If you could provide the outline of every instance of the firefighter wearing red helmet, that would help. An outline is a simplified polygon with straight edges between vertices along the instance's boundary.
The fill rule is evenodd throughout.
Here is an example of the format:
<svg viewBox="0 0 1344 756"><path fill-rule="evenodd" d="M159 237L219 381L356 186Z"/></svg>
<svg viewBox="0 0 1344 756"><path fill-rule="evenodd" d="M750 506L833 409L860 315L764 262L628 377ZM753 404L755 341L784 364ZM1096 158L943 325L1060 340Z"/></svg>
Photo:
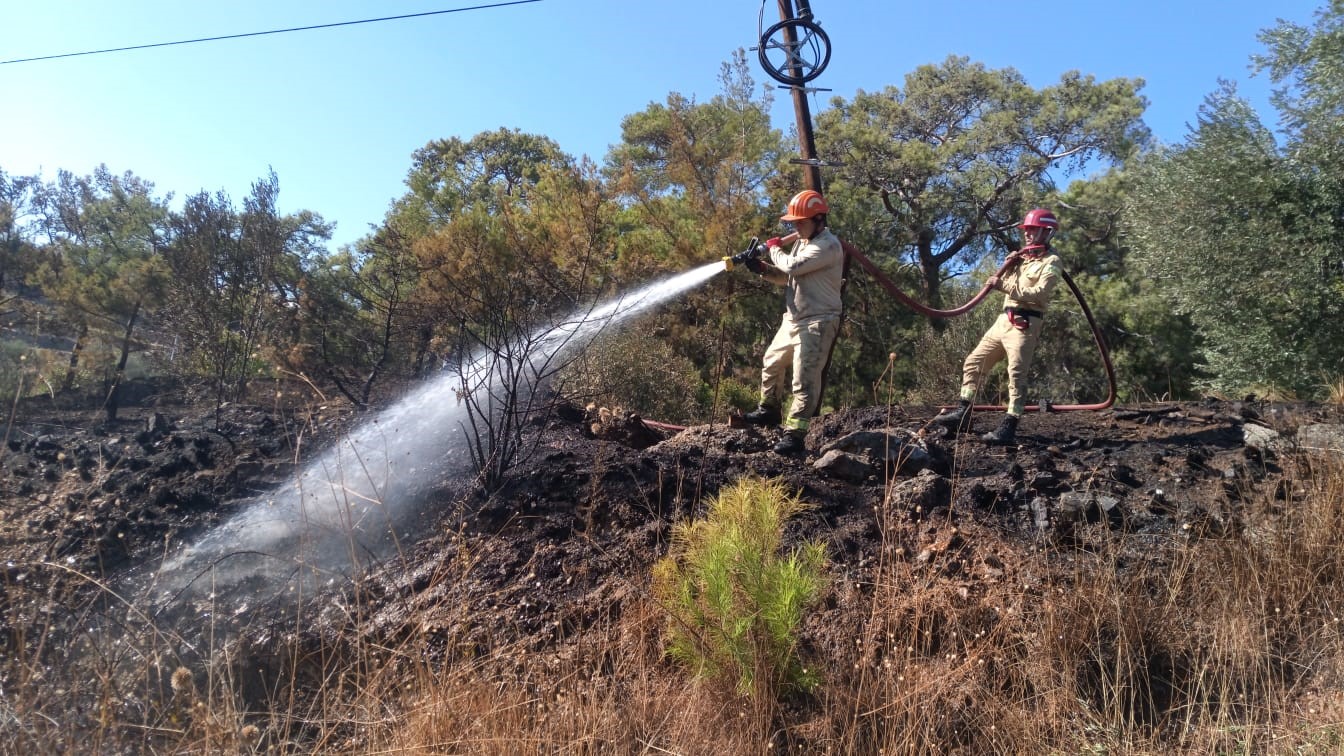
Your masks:
<svg viewBox="0 0 1344 756"><path fill-rule="evenodd" d="M842 307L841 294L844 256L839 239L825 226L829 208L821 193L805 189L792 198L780 220L794 225L797 238L786 252L779 237L766 241L765 264L757 271L763 278L786 288L786 307L780 326L764 354L759 407L745 415L746 421L763 425L781 424L786 431L774 450L781 454L792 454L804 450L804 439L812 417L819 408L826 361L839 330ZM786 388L793 398L786 416L780 413ZM791 384L786 384L785 375L791 369Z"/></svg>
<svg viewBox="0 0 1344 756"><path fill-rule="evenodd" d="M1019 227L1023 234L1023 246L1008 257L1018 263L1001 276L990 277L988 284L1005 293L1003 312L964 361L961 393L958 406L939 415L933 421L954 431L965 426L971 405L988 372L998 361L1006 359L1008 376L1008 411L999 428L980 437L987 443L1008 445L1014 441L1018 422L1025 405L1024 397L1029 369L1039 338L1042 320L1052 293L1061 276L1062 266L1058 257L1051 252L1048 241L1060 225L1056 217L1049 209L1037 208L1028 212Z"/></svg>

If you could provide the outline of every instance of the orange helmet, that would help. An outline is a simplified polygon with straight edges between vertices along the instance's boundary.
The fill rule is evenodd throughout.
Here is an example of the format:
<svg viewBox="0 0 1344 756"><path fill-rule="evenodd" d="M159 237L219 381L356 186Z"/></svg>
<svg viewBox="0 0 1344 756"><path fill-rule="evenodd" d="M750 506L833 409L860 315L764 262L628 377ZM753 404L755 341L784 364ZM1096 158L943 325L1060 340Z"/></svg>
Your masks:
<svg viewBox="0 0 1344 756"><path fill-rule="evenodd" d="M1032 227L1049 229L1053 231L1058 229L1059 225L1058 219L1050 210L1043 208L1037 208L1029 211L1022 222L1019 226L1021 228L1028 228Z"/></svg>
<svg viewBox="0 0 1344 756"><path fill-rule="evenodd" d="M781 221L791 222L813 218L817 215L827 213L829 209L827 203L819 192L810 189L799 192L789 201L786 213L779 217Z"/></svg>

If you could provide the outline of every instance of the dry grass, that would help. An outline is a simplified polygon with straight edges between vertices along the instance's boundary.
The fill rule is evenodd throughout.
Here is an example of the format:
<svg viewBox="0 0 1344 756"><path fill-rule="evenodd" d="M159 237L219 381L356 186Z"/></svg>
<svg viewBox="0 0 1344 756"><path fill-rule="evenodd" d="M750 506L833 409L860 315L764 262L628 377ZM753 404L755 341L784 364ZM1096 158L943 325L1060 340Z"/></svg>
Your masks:
<svg viewBox="0 0 1344 756"><path fill-rule="evenodd" d="M1338 377L1331 379L1327 378L1323 383L1323 388L1327 402L1337 406L1344 405L1344 377Z"/></svg>
<svg viewBox="0 0 1344 756"><path fill-rule="evenodd" d="M159 753L650 753L929 753L1338 753L1344 750L1344 606L1344 467L1337 462L1299 467L1289 500L1262 499L1248 504L1244 529L1224 537L1148 543L1140 553L1123 536L1103 529L1080 534L1087 547L1044 551L1023 572L970 582L906 557L901 522L879 521L890 542L870 581L841 587L822 624L853 629L844 641L813 649L824 680L815 694L781 702L756 700L686 678L662 653L665 618L655 605L637 598L614 617L539 653L500 641L488 654L448 653L429 635L412 633L389 648L359 634L325 642L277 640L275 669L287 672L261 691L240 683L240 671L256 659L225 645L196 656L178 654L185 640L161 633L133 608L113 601L85 608L87 630L64 673L38 661L53 629L33 620L36 632L7 642L22 653L3 661L7 686L0 704L0 751L12 753L141 751ZM60 600L56 567L42 580L5 585L9 607L38 583L44 600ZM1023 553L1028 546L983 535L972 545L974 555ZM297 627L319 607L295 607ZM469 559L453 574L441 580L469 578Z"/></svg>
<svg viewBox="0 0 1344 756"><path fill-rule="evenodd" d="M770 735L768 709L670 673L656 641L666 618L643 604L621 621L598 628L546 656L527 656L511 649L482 662L461 661L438 668L421 667L408 691L406 717L381 733L370 752L417 753L553 753L698 752L759 753ZM501 657L514 657L509 665L500 665Z"/></svg>

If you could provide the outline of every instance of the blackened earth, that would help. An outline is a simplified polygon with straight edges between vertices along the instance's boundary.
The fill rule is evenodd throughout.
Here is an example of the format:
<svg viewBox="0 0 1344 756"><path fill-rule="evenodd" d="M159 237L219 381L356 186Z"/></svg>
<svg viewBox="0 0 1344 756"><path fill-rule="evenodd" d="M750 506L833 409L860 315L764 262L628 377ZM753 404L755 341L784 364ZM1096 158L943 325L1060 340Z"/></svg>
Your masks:
<svg viewBox="0 0 1344 756"><path fill-rule="evenodd" d="M108 632L162 632L184 665L219 637L237 644L242 690L263 699L294 642L325 648L354 632L370 644L391 647L413 634L428 639L425 653L482 655L502 646L538 651L557 647L599 621L611 619L647 591L651 565L666 552L673 523L704 512L705 500L746 475L781 479L812 507L790 528L789 540L818 539L827 544L838 586L806 628L810 647L844 644L845 623L826 620L845 611L844 586L863 585L884 558L924 565L969 594L1006 579L1026 586L1085 549L1091 532L1123 534L1120 564L1161 559L1154 542L1217 536L1240 529L1246 501L1293 498L1297 452L1307 437L1328 447L1342 420L1337 408L1312 404L1219 400L1127 406L1105 411L1027 415L1012 447L988 447L977 439L1002 417L991 412L974 417L974 433L954 437L927 423L935 407L866 407L827 414L811 426L804 455L781 456L772 451L778 431L717 424L677 430L650 426L633 417L564 406L527 427L528 453L491 496L476 491L464 449L423 463L444 473L416 487L392 538L371 549L358 578L336 572L314 583L283 570L222 583L212 578L209 591L156 592L150 588L157 567L241 509L292 479L306 461L368 415L295 386L266 387L267 402L223 405L190 400L180 386L136 384L115 422L105 421L96 396L38 397L17 404L0 453L0 642L7 657L35 656L54 669L78 662L80 644L91 645ZM297 620L292 604L299 592L313 610ZM284 553L236 557L286 560Z"/></svg>

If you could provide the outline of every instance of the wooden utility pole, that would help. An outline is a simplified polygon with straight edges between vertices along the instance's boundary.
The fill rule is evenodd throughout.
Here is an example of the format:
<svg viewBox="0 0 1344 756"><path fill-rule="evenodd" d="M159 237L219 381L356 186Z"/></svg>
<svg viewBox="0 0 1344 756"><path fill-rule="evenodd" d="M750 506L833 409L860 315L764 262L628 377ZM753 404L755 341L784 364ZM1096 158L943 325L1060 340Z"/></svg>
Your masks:
<svg viewBox="0 0 1344 756"><path fill-rule="evenodd" d="M807 91L805 85L789 85L795 109L796 125L800 142L800 156L804 162L805 187L822 193L823 188L820 170L817 160L813 129L807 97ZM778 0L781 22L794 18L793 0ZM787 25L781 30L785 44L790 51L796 48L797 39L791 26ZM802 72L792 56L786 64L790 77L801 78Z"/></svg>

